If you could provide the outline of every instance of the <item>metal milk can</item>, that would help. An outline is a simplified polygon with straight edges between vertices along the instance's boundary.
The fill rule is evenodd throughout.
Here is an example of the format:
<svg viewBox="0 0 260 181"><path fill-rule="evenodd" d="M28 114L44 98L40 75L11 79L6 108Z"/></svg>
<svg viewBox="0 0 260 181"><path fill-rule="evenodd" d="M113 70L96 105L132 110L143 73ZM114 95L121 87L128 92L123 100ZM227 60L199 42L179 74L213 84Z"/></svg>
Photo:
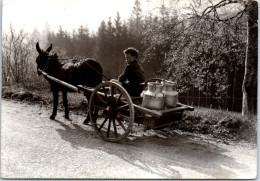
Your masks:
<svg viewBox="0 0 260 181"><path fill-rule="evenodd" d="M147 90L142 93L143 97L142 106L148 108L156 110L160 110L164 109L165 105L165 95L162 93L163 85L159 83L149 82L148 83L148 90Z"/></svg>
<svg viewBox="0 0 260 181"><path fill-rule="evenodd" d="M173 108L177 106L178 98L178 92L176 90L176 83L165 83L163 89L163 91L162 91L165 95L166 98L165 105L167 108Z"/></svg>

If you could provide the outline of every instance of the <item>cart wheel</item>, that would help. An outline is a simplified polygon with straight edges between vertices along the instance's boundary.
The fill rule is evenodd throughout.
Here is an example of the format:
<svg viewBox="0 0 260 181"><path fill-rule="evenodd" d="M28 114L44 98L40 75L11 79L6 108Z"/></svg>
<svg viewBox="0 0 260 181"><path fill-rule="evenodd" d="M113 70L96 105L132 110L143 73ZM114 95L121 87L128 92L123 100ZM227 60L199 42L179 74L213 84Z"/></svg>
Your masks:
<svg viewBox="0 0 260 181"><path fill-rule="evenodd" d="M131 131L134 120L134 107L131 98L125 89L120 85L116 83L112 82L105 82L98 85L94 90L91 95L88 109L91 122L95 130L100 136L104 140L112 142L118 142L126 137L129 133Z"/></svg>

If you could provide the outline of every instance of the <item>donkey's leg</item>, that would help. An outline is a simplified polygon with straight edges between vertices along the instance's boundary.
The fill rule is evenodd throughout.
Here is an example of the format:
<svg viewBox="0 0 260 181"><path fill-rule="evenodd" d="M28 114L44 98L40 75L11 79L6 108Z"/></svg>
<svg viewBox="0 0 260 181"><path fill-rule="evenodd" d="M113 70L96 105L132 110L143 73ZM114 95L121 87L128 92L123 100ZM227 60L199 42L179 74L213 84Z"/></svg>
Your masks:
<svg viewBox="0 0 260 181"><path fill-rule="evenodd" d="M67 91L63 91L62 93L63 97L63 103L65 110L65 118L68 119L69 119L69 113L68 104L67 95Z"/></svg>
<svg viewBox="0 0 260 181"><path fill-rule="evenodd" d="M53 97L53 111L51 117L50 115L50 119L54 120L57 113L58 99L59 99L58 94L58 90L54 89L52 89Z"/></svg>
<svg viewBox="0 0 260 181"><path fill-rule="evenodd" d="M88 125L88 124L90 121L89 113L87 111L87 116L83 123L83 124ZM86 93L83 95L85 95L88 102L89 105L89 102L91 94L90 93Z"/></svg>
<svg viewBox="0 0 260 181"><path fill-rule="evenodd" d="M83 124L88 125L88 124L90 121L89 111L88 113L87 111L87 116L84 122L83 123ZM85 95L88 101L88 104L90 99L91 94L86 93ZM94 109L94 115L95 117L98 116L98 110L96 109ZM95 120L94 121L95 123Z"/></svg>

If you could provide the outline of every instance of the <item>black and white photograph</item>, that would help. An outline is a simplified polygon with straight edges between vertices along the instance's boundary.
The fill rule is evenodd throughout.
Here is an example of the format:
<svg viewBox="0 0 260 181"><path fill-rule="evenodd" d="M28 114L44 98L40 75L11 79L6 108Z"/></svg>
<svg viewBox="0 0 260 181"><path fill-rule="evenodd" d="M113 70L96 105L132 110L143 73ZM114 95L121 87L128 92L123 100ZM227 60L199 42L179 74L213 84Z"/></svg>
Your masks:
<svg viewBox="0 0 260 181"><path fill-rule="evenodd" d="M258 176L257 160L258 150L257 143L258 105L258 0L1 0L2 17L1 52L1 179L92 179L156 179L176 180L189 179L195 180L208 179L246 179L255 180Z"/></svg>

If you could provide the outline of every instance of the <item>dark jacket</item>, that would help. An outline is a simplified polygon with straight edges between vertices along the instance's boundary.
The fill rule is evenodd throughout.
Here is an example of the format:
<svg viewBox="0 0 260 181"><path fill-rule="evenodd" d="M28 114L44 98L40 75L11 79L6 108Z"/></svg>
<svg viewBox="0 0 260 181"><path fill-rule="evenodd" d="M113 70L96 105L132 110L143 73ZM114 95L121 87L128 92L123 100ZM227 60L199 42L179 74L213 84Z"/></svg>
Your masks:
<svg viewBox="0 0 260 181"><path fill-rule="evenodd" d="M131 97L132 96L139 96L143 90L143 85L139 84L142 83L145 81L144 72L143 68L141 66L137 61L130 62L132 63L127 64L123 72L119 77L118 79L121 83L122 81L122 86L127 90ZM130 81L128 82L130 83L125 83L126 80Z"/></svg>
<svg viewBox="0 0 260 181"><path fill-rule="evenodd" d="M134 85L139 84L145 81L144 72L143 68L141 66L137 61L134 61L130 63L126 65L126 66L123 73L118 77L119 81L123 83L124 82L127 80L128 80L130 85Z"/></svg>

